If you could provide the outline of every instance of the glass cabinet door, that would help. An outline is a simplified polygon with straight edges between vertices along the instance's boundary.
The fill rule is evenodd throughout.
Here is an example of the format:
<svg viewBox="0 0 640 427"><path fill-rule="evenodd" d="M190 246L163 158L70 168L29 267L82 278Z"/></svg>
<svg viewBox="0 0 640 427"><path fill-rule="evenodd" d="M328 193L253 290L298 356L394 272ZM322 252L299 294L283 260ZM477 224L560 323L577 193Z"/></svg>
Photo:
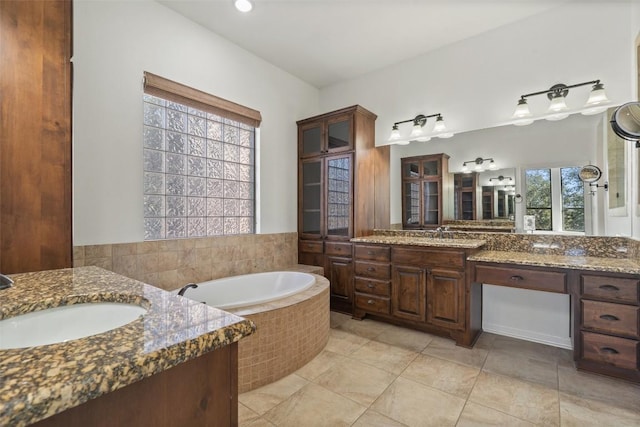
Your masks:
<svg viewBox="0 0 640 427"><path fill-rule="evenodd" d="M322 128L321 124L315 124L315 125L304 128L301 129L300 142L301 145L300 149L302 155L309 155L318 154L322 152Z"/></svg>
<svg viewBox="0 0 640 427"><path fill-rule="evenodd" d="M301 222L300 229L301 233L321 235L322 226L322 213L321 209L322 203L322 194L323 190L322 185L323 176L322 159L310 161L305 161L302 163L301 190L301 203L302 207L300 220Z"/></svg>
<svg viewBox="0 0 640 427"><path fill-rule="evenodd" d="M404 202L403 223L409 225L416 225L420 223L420 186L419 182L404 182Z"/></svg>
<svg viewBox="0 0 640 427"><path fill-rule="evenodd" d="M437 177L440 175L439 160L426 160L428 161L423 161L423 176L426 177Z"/></svg>
<svg viewBox="0 0 640 427"><path fill-rule="evenodd" d="M424 214L424 225L435 225L439 224L439 200L438 181L425 181L423 184Z"/></svg>
<svg viewBox="0 0 640 427"><path fill-rule="evenodd" d="M407 161L402 163L402 175L404 179L412 179L420 177L420 173L419 169L420 165L419 162L411 162Z"/></svg>
<svg viewBox="0 0 640 427"><path fill-rule="evenodd" d="M327 190L327 236L350 236L351 220L352 192L352 155L347 156L331 157L326 158Z"/></svg>
<svg viewBox="0 0 640 427"><path fill-rule="evenodd" d="M345 116L343 117L338 117L329 121L327 125L327 146L326 150L329 152L335 152L351 150L353 148L353 144L351 120L351 116Z"/></svg>

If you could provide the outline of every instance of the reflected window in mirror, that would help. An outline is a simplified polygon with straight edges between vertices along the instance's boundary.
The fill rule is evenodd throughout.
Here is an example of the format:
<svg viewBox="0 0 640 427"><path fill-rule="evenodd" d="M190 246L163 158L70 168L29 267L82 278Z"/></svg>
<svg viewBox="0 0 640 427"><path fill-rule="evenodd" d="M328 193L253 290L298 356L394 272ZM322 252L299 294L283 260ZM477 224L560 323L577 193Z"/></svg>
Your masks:
<svg viewBox="0 0 640 427"><path fill-rule="evenodd" d="M534 215L536 230L546 231L585 232L585 200L584 185L579 176L580 167L560 167L558 168L546 168L526 169L524 173L525 177L526 210L525 215Z"/></svg>

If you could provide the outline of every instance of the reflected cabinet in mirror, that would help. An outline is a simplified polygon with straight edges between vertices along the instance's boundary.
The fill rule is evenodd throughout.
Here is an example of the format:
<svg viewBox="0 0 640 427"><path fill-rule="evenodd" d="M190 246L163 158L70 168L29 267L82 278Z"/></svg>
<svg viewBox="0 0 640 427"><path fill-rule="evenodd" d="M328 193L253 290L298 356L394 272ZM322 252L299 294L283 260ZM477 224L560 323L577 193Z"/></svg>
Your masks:
<svg viewBox="0 0 640 427"><path fill-rule="evenodd" d="M403 228L411 229L434 228L442 224L443 219L450 218L453 203L451 178L448 172L448 162L449 156L444 154L431 155L405 158L401 159L402 183L402 222Z"/></svg>

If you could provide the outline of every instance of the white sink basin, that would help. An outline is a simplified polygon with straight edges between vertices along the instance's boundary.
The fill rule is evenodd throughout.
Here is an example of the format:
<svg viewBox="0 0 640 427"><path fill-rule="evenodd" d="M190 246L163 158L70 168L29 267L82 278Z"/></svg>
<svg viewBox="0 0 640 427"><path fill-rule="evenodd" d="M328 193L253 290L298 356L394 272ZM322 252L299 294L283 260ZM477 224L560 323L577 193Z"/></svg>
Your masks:
<svg viewBox="0 0 640 427"><path fill-rule="evenodd" d="M126 325L146 313L147 310L137 305L105 302L87 303L64 306L38 311L0 320L0 350L38 346L64 342L102 333Z"/></svg>

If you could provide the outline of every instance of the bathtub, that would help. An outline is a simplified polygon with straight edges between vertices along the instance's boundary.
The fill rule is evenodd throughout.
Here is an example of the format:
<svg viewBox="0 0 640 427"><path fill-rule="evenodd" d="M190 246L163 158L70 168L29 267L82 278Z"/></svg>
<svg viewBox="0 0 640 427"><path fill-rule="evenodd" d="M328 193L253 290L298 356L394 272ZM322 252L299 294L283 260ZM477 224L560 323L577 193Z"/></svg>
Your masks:
<svg viewBox="0 0 640 427"><path fill-rule="evenodd" d="M235 309L241 307L246 307L258 304L262 304L287 297L310 288L317 281L312 274L292 271L276 271L235 276L198 283L198 288L187 289L184 296L194 300L203 302L210 306L225 310Z"/></svg>
<svg viewBox="0 0 640 427"><path fill-rule="evenodd" d="M187 289L184 296L189 298L252 320L257 326L256 332L238 342L238 392L242 393L270 383L290 374L305 365L321 352L327 343L329 335L329 281L321 275L294 271L280 271L228 277L199 283L197 288Z"/></svg>

